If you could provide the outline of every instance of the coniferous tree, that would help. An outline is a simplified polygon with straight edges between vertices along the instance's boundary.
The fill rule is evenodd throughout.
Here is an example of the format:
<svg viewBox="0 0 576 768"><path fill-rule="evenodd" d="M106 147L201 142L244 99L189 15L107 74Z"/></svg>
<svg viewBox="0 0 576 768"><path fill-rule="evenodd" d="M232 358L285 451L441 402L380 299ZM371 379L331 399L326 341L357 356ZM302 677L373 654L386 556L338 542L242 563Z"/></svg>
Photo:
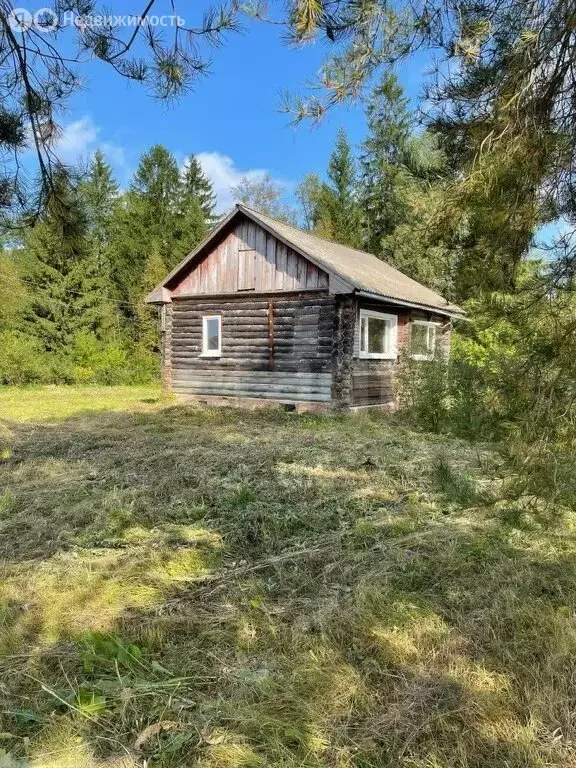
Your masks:
<svg viewBox="0 0 576 768"><path fill-rule="evenodd" d="M27 300L27 291L23 282L21 273L11 253L7 251L3 251L0 245L0 332L17 329L20 324L20 319Z"/></svg>
<svg viewBox="0 0 576 768"><path fill-rule="evenodd" d="M181 195L181 177L175 157L164 146L156 145L142 156L131 184L128 199L134 208L138 218L140 227L145 229L148 238L154 241L161 250L163 257L169 259L174 237L175 221L179 213L179 206ZM141 264L145 261L146 253L141 253Z"/></svg>
<svg viewBox="0 0 576 768"><path fill-rule="evenodd" d="M90 250L88 220L80 196L65 177L56 177L54 194L49 197L44 213L36 224L27 234L21 258L26 267L32 286L28 308L28 321L31 332L39 338L47 351L65 351L72 345L75 335L81 332L89 332L100 338L105 338L115 320L106 293L107 286L96 257Z"/></svg>
<svg viewBox="0 0 576 768"><path fill-rule="evenodd" d="M113 272L123 300L132 303L134 312L135 302L139 300L139 288L147 258L154 249L159 253L167 269L171 269L204 238L207 228L204 213L198 198L185 194L182 178L175 157L162 145L156 145L142 156L129 189L117 207L114 239Z"/></svg>
<svg viewBox="0 0 576 768"><path fill-rule="evenodd" d="M325 184L320 192L317 216L317 232L322 236L328 237L340 243L354 247L361 247L361 216L356 194L357 181L356 176L356 164L345 132L342 128L338 133L335 148L329 161L328 172L329 184Z"/></svg>
<svg viewBox="0 0 576 768"><path fill-rule="evenodd" d="M360 196L363 214L364 244L368 251L380 256L382 252L382 240L391 233L406 218L406 206L402 198L402 188L407 184L405 167L411 132L411 120L407 100L394 74L386 73L373 92L367 106L368 135L362 145L360 187Z"/></svg>
<svg viewBox="0 0 576 768"><path fill-rule="evenodd" d="M196 199L200 205L203 212L205 221L208 227L212 226L215 222L214 210L216 203L216 196L213 187L212 182L206 177L198 160L194 155L190 155L187 159L183 176L183 191L184 199Z"/></svg>
<svg viewBox="0 0 576 768"><path fill-rule="evenodd" d="M110 266L108 252L112 234L112 226L119 193L119 187L113 175L112 170L101 150L97 150L90 164L87 176L79 188L85 210L89 232L89 239L92 250L102 268L108 271Z"/></svg>
<svg viewBox="0 0 576 768"><path fill-rule="evenodd" d="M176 246L176 251L180 256L179 260L189 253L205 238L209 231L210 225L205 216L205 213L198 199L194 197L185 198L182 208L181 215L177 218L174 235ZM170 260L171 268L175 264Z"/></svg>

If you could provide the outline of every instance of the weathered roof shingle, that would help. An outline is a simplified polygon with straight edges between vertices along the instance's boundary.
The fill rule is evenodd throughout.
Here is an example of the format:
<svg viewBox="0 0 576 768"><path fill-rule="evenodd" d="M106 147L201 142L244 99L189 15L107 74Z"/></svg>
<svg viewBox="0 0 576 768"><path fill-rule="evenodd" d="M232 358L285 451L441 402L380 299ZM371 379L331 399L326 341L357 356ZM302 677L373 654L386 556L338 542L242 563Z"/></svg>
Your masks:
<svg viewBox="0 0 576 768"><path fill-rule="evenodd" d="M446 300L442 296L407 276L372 254L365 252L327 240L262 214L245 206L237 206L267 228L278 233L282 238L292 243L299 250L308 254L329 271L333 271L346 280L357 290L373 293L384 297L441 309L454 314L464 314L462 309Z"/></svg>

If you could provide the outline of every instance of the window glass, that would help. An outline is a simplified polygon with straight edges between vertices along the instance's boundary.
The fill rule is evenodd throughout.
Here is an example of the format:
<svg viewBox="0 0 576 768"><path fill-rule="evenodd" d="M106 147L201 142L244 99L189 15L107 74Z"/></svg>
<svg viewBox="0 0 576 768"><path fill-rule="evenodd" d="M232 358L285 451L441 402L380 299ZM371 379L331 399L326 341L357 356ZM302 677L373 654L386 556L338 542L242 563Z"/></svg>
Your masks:
<svg viewBox="0 0 576 768"><path fill-rule="evenodd" d="M359 353L361 358L388 359L396 359L397 322L396 315L390 315L370 310L360 309L360 336Z"/></svg>
<svg viewBox="0 0 576 768"><path fill-rule="evenodd" d="M426 355L429 353L428 344L428 330L427 326L419 324L413 324L411 338L411 348L413 354L422 355Z"/></svg>
<svg viewBox="0 0 576 768"><path fill-rule="evenodd" d="M413 322L412 326L411 335L411 348L412 354L418 356L431 357L435 355L436 335L436 327L431 324Z"/></svg>
<svg viewBox="0 0 576 768"><path fill-rule="evenodd" d="M204 317L203 322L203 353L220 352L220 324L221 318L217 315L212 317Z"/></svg>
<svg viewBox="0 0 576 768"><path fill-rule="evenodd" d="M208 351L218 350L219 346L219 318L208 318L206 324L206 330L207 342L206 347Z"/></svg>
<svg viewBox="0 0 576 768"><path fill-rule="evenodd" d="M387 337L387 320L373 317L367 317L368 325L368 353L381 354L387 352L386 335Z"/></svg>

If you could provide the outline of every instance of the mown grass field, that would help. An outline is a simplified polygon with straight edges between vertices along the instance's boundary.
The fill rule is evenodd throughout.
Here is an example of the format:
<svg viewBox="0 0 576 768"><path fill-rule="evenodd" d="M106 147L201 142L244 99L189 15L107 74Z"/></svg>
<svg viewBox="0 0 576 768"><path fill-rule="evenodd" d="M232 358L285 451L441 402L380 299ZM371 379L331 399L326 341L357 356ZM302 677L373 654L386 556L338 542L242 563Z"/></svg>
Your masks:
<svg viewBox="0 0 576 768"><path fill-rule="evenodd" d="M281 412L181 407L148 388L49 388L0 391L0 765L29 765L38 768L131 768L138 766L217 768L281 766L285 768L450 768L570 766L576 764L576 539L569 516L545 528L507 497L498 457L489 447L413 432L389 416L331 417Z"/></svg>

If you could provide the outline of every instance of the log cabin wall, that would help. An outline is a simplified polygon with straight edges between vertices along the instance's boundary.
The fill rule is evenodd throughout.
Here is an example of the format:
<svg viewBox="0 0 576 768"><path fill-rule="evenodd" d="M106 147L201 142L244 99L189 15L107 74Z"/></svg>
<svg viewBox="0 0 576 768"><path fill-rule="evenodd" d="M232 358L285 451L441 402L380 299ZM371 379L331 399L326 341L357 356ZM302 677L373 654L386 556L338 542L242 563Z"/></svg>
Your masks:
<svg viewBox="0 0 576 768"><path fill-rule="evenodd" d="M416 319L427 320L440 323L438 343L444 354L448 355L450 342L451 322L446 317L419 310L404 309L396 305L361 300L356 302L352 371L351 378L351 406L382 405L397 406L397 377L398 359L394 360L360 359L360 309L366 309L387 314L395 314L398 319L398 352L400 356L410 343L412 321Z"/></svg>
<svg viewBox="0 0 576 768"><path fill-rule="evenodd" d="M331 399L333 335L335 300L325 291L274 294L173 297L170 337L171 387L175 393L202 396L260 398L291 402L329 403ZM202 358L202 317L207 314L218 314L222 317L221 357Z"/></svg>

